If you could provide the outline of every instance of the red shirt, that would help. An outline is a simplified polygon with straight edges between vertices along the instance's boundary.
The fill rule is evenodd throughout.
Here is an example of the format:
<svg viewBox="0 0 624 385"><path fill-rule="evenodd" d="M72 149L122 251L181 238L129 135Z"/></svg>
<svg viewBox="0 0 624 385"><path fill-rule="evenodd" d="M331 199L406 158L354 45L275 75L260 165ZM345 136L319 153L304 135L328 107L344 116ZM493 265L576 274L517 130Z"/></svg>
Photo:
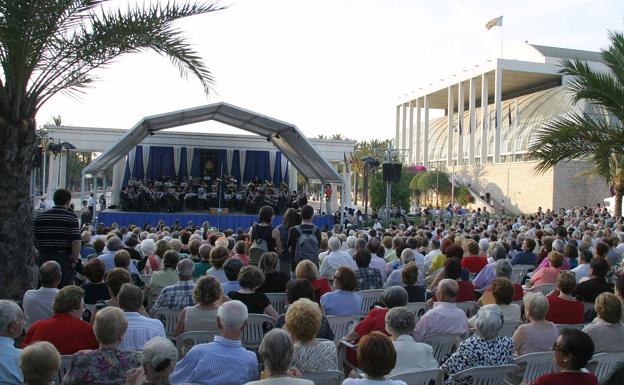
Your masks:
<svg viewBox="0 0 624 385"><path fill-rule="evenodd" d="M321 296L326 293L331 291L327 278L323 277L320 278L310 282L314 290L315 296L315 298L317 302L319 301Z"/></svg>
<svg viewBox="0 0 624 385"><path fill-rule="evenodd" d="M477 273L481 271L487 264L487 258L476 255L471 256L463 257L461 261L461 267L468 269L472 273Z"/></svg>
<svg viewBox="0 0 624 385"><path fill-rule="evenodd" d="M584 323L584 306L582 302L576 300L572 301L563 299L554 293L547 296L549 304L549 309L545 319L556 324L579 324Z"/></svg>
<svg viewBox="0 0 624 385"><path fill-rule="evenodd" d="M366 317L355 326L354 330L358 333L360 337L367 335L374 331L379 331L387 335L389 335L386 330L385 317L389 309L380 307L375 307L368 313Z"/></svg>
<svg viewBox="0 0 624 385"><path fill-rule="evenodd" d="M471 281L457 281L459 288L459 293L455 301L456 302L472 301L476 301L476 297L474 287Z"/></svg>
<svg viewBox="0 0 624 385"><path fill-rule="evenodd" d="M558 373L553 373L545 374L537 378L533 385L599 385L596 377L593 373L575 372L560 372Z"/></svg>
<svg viewBox="0 0 624 385"><path fill-rule="evenodd" d="M512 301L518 301L523 299L524 293L524 289L523 289L521 284L517 283L513 283L514 293L514 295Z"/></svg>
<svg viewBox="0 0 624 385"><path fill-rule="evenodd" d="M58 313L50 318L35 322L29 329L23 340L21 347L23 348L35 341L47 341L53 344L57 349L61 355L71 355L81 350L92 349L97 349L99 345L92 328L90 324L84 321L76 319L69 314L63 313Z"/></svg>

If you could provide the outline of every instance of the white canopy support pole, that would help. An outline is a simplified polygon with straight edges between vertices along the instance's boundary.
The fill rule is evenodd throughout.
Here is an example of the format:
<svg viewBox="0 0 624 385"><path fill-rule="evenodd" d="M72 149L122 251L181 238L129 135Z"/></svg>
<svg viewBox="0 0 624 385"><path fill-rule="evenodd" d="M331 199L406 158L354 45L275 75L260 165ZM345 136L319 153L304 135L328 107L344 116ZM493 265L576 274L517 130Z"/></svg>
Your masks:
<svg viewBox="0 0 624 385"><path fill-rule="evenodd" d="M103 194L105 202L106 200L107 187L107 182L106 173L104 173L102 177L103 177ZM98 201L97 198L95 203L96 205Z"/></svg>
<svg viewBox="0 0 624 385"><path fill-rule="evenodd" d="M324 184L322 180L321 180L320 184L319 193L319 215L322 215L323 211L324 195Z"/></svg>
<svg viewBox="0 0 624 385"><path fill-rule="evenodd" d="M83 171L81 174L81 181L80 200L80 206L82 209L82 202L84 201L85 187L86 182L85 179L85 174Z"/></svg>
<svg viewBox="0 0 624 385"><path fill-rule="evenodd" d="M340 222L341 230L344 225L345 219L345 211L344 209L346 201L346 196L344 195L349 194L349 193L348 189L345 189L346 183L344 177L343 180L342 184L340 184L340 193L341 191L340 198Z"/></svg>

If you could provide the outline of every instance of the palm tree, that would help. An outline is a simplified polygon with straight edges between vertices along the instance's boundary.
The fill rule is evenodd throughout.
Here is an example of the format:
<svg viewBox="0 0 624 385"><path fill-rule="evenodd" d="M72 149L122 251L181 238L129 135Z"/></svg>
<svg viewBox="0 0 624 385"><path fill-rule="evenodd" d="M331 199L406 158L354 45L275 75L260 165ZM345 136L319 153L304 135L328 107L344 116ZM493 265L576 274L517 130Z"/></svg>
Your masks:
<svg viewBox="0 0 624 385"><path fill-rule="evenodd" d="M318 134L316 138L317 139L323 140L328 139L324 134Z"/></svg>
<svg viewBox="0 0 624 385"><path fill-rule="evenodd" d="M106 0L0 0L0 63L2 67L0 78L0 129L3 139L0 143L0 216L2 223L0 234L0 298L19 298L28 285L28 265L33 261L32 234L33 212L29 184L36 138L36 115L41 106L57 94L82 92L95 81L94 70L108 66L124 54L152 50L170 59L183 76L190 75L198 79L206 94L211 90L213 81L212 75L196 52L174 24L176 20L219 10L223 7L199 0L176 4L171 2L106 11L101 6Z"/></svg>
<svg viewBox="0 0 624 385"><path fill-rule="evenodd" d="M330 136L330 139L335 140L345 140L348 138L344 137L341 133L335 133Z"/></svg>
<svg viewBox="0 0 624 385"><path fill-rule="evenodd" d="M575 159L589 159L595 164L589 172L605 180L615 191L615 215L620 218L622 211L622 198L624 194L624 128L621 123L624 119L624 35L611 31L609 35L611 46L602 52L602 58L610 72L600 72L593 69L584 61L565 59L561 61L561 73L573 77L567 85L572 94L574 102L587 101L589 107L581 112L574 111L545 124L536 134L536 138L529 149L532 156L538 160L536 171L542 173L552 168L560 161Z"/></svg>

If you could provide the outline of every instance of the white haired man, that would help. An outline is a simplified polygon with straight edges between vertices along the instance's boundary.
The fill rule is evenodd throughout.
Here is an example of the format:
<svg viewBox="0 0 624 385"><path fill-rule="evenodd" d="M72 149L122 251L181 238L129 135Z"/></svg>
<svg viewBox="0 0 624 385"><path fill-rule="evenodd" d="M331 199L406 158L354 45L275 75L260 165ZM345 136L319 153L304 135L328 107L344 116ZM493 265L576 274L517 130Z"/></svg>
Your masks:
<svg viewBox="0 0 624 385"><path fill-rule="evenodd" d="M195 286L193 281L194 263L191 259L187 258L178 262L176 269L179 281L173 285L163 288L152 309L165 307L165 308L181 310L188 306L194 305L193 292Z"/></svg>
<svg viewBox="0 0 624 385"><path fill-rule="evenodd" d="M21 335L24 322L24 316L19 306L14 302L7 300L0 300L0 384L7 385L21 385L23 382L23 377L19 365L19 359L20 349L15 348L15 338Z"/></svg>
<svg viewBox="0 0 624 385"><path fill-rule="evenodd" d="M340 238L333 236L329 240L329 245L330 253L326 255L321 264L319 272L321 276L326 278L329 280L333 279L335 273L338 268L344 266L356 271L357 269L357 265L352 256L347 252L341 249L342 244Z"/></svg>
<svg viewBox="0 0 624 385"><path fill-rule="evenodd" d="M256 354L242 347L240 339L248 317L247 307L240 301L233 300L224 303L219 307L217 315L217 324L221 334L214 337L214 342L195 345L177 365L174 372L170 378L171 384L182 384L193 383L209 385L215 384L224 385L239 385L258 379L258 366Z"/></svg>
<svg viewBox="0 0 624 385"><path fill-rule="evenodd" d="M433 308L424 315L417 323L413 333L414 340L420 342L433 335L446 334L467 335L469 329L468 324L468 320L465 313L455 305L455 301L459 293L459 285L454 279L443 279L438 284L436 291L436 296L438 301L434 303Z"/></svg>

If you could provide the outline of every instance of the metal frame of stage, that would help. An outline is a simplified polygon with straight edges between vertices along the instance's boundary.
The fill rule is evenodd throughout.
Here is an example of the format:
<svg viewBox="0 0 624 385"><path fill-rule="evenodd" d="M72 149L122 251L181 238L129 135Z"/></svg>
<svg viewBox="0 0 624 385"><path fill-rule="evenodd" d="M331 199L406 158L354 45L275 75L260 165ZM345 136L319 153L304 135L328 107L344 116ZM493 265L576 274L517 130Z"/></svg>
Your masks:
<svg viewBox="0 0 624 385"><path fill-rule="evenodd" d="M258 221L257 215L237 214L231 214L215 215L208 213L184 212L175 213L153 212L132 212L110 211L98 212L98 223L102 223L106 226L116 223L120 226L126 226L133 224L141 227L147 223L154 226L161 220L165 221L166 225L173 226L178 219L180 226L185 227L191 220L195 226L199 226L205 221L221 230L231 229L235 231L238 228L249 229L253 223ZM325 226L331 229L334 223L334 217L331 215L314 216L314 223L321 228ZM276 215L273 220L273 225L276 226L282 223L282 215Z"/></svg>

